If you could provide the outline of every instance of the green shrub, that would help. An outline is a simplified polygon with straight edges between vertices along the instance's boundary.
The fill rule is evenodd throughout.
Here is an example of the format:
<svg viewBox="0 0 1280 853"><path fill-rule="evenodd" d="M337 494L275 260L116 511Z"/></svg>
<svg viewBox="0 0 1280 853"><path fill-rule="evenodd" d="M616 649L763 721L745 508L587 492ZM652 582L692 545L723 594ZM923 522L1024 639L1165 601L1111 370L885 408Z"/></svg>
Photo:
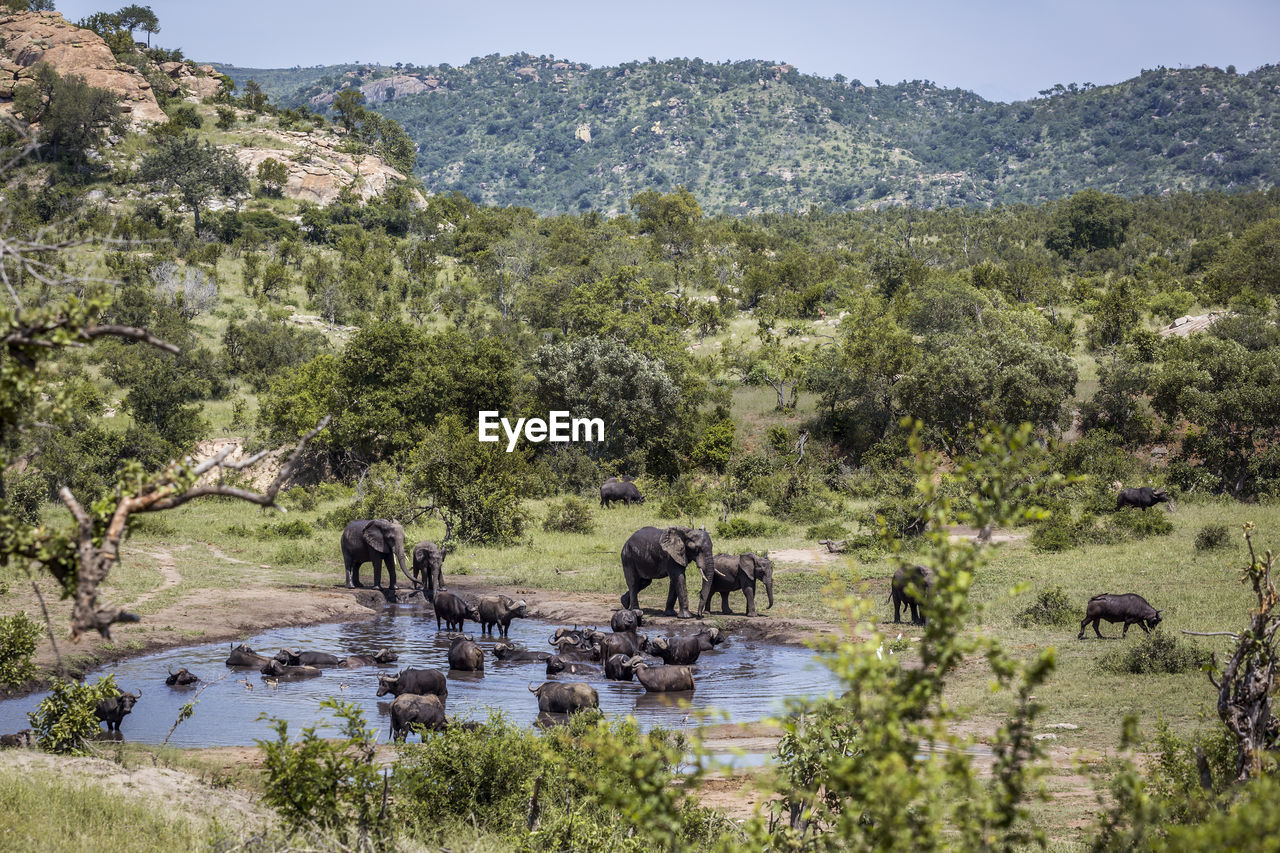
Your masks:
<svg viewBox="0 0 1280 853"><path fill-rule="evenodd" d="M563 501L549 504L547 514L543 524L543 530L550 532L589 534L595 531L595 521L590 504L581 498L566 497Z"/></svg>
<svg viewBox="0 0 1280 853"><path fill-rule="evenodd" d="M805 533L805 538L813 541L832 540L840 540L849 538L850 532L841 524L837 522L829 522L808 527Z"/></svg>
<svg viewBox="0 0 1280 853"><path fill-rule="evenodd" d="M659 505L659 515L664 518L671 519L689 518L701 515L707 511L708 495L704 486L687 476L682 476L673 483Z"/></svg>
<svg viewBox="0 0 1280 853"><path fill-rule="evenodd" d="M1036 601L1018 614L1015 618L1015 622L1019 627L1028 628L1038 625L1057 626L1073 624L1081 612L1070 600L1061 587L1055 585L1038 593Z"/></svg>
<svg viewBox="0 0 1280 853"><path fill-rule="evenodd" d="M1032 546L1044 552L1053 553L1064 551L1076 546L1077 542L1075 527L1068 521L1064 523L1056 518L1050 521L1036 526L1030 538Z"/></svg>
<svg viewBox="0 0 1280 853"><path fill-rule="evenodd" d="M1100 657L1098 665L1103 671L1118 674L1177 674L1198 669L1211 662L1211 654L1194 643L1180 638L1172 633L1157 630L1143 636L1138 643L1115 649Z"/></svg>
<svg viewBox="0 0 1280 853"><path fill-rule="evenodd" d="M1211 523L1205 525L1198 531L1194 541L1194 546L1197 551L1206 551L1226 547L1230 541L1230 536L1227 524Z"/></svg>
<svg viewBox="0 0 1280 853"><path fill-rule="evenodd" d="M386 813L382 808L383 776L375 753L376 733L366 728L362 711L354 704L327 698L320 703L321 709L330 709L341 722L342 737L335 740L318 736L315 726L305 727L296 743L289 740L287 720L273 719L269 721L277 736L275 740L256 740L263 752L264 788L263 800L275 809L291 831L315 829L336 833L344 849L353 828L359 835L355 847L362 849L381 849L390 831Z"/></svg>
<svg viewBox="0 0 1280 853"><path fill-rule="evenodd" d="M255 535L260 539L266 541L278 539L295 539L308 538L315 532L312 526L301 519L291 519L291 520L261 525Z"/></svg>
<svg viewBox="0 0 1280 853"><path fill-rule="evenodd" d="M0 619L0 685L17 687L26 682L35 675L36 669L32 660L41 631L40 625L30 618L24 610Z"/></svg>
<svg viewBox="0 0 1280 853"><path fill-rule="evenodd" d="M776 523L765 521L752 521L740 517L717 523L716 532L718 537L729 538L746 538L771 535L780 527Z"/></svg>
<svg viewBox="0 0 1280 853"><path fill-rule="evenodd" d="M1114 513L1110 520L1111 525L1131 539L1143 539L1153 536L1167 535L1173 532L1174 527L1166 513L1155 509L1146 510L1132 507L1128 507Z"/></svg>
<svg viewBox="0 0 1280 853"><path fill-rule="evenodd" d="M337 549L330 545L317 543L281 544L272 554L269 561L271 565L314 566L322 564L328 559L334 557L337 553Z"/></svg>
<svg viewBox="0 0 1280 853"><path fill-rule="evenodd" d="M28 716L40 748L48 752L64 754L81 755L88 753L88 743L101 729L95 712L97 701L121 694L113 675L106 675L92 685L54 678L50 692Z"/></svg>

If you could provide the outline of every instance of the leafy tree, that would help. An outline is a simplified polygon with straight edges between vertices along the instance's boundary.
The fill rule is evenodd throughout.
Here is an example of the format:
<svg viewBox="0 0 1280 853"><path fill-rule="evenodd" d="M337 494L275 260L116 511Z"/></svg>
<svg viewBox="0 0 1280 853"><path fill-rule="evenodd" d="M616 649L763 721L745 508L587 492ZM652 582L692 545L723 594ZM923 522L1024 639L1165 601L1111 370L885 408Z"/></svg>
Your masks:
<svg viewBox="0 0 1280 853"><path fill-rule="evenodd" d="M235 126L237 118L235 110L231 107L223 105L219 105L216 110L218 116L215 126L220 130L228 130Z"/></svg>
<svg viewBox="0 0 1280 853"><path fill-rule="evenodd" d="M268 98L257 81L251 79L246 81L240 103L247 109L255 113L262 113L267 107Z"/></svg>
<svg viewBox="0 0 1280 853"><path fill-rule="evenodd" d="M206 141L202 142L192 134L174 138L162 138L158 141L157 150L145 157L138 171L139 180L157 185L164 191L176 190L193 213L195 231L200 231L200 209L211 199L217 197L232 197L247 193L249 189L248 176L243 166L231 155Z"/></svg>
<svg viewBox="0 0 1280 853"><path fill-rule="evenodd" d="M130 31L131 39L134 30L141 29L147 34L147 43L149 48L151 35L155 34L160 32L159 20L150 7L136 4L131 4L122 8L115 13L119 20L121 26Z"/></svg>
<svg viewBox="0 0 1280 853"><path fill-rule="evenodd" d="M245 378L257 393L265 391L271 379L283 371L313 359L328 347L327 338L317 330L303 329L289 322L284 312L274 309L266 314L253 317L243 322L231 321L223 335L223 351L228 374Z"/></svg>
<svg viewBox="0 0 1280 853"><path fill-rule="evenodd" d="M1088 252L1120 246L1123 242L1130 219L1127 205L1123 199L1091 188L1076 193L1056 208L1045 244L1051 250L1064 257L1068 257L1077 252Z"/></svg>
<svg viewBox="0 0 1280 853"><path fill-rule="evenodd" d="M688 262L697 244L702 210L692 193L682 185L672 192L663 194L654 190L647 190L632 197L630 201L630 208L635 212L641 232L650 236L657 255L668 260L673 264L675 289L680 294L682 285L681 274L682 265Z"/></svg>
<svg viewBox="0 0 1280 853"><path fill-rule="evenodd" d="M481 443L476 440L475 430L456 415L451 414L442 418L409 455L408 472L412 493L438 513L446 527L445 541L456 538L462 541L483 544L506 544L517 541L523 534L528 515L521 503L532 485L532 469L528 463L529 451L521 447L509 453L500 443Z"/></svg>
<svg viewBox="0 0 1280 853"><path fill-rule="evenodd" d="M1151 406L1171 424L1186 423L1190 428L1182 443L1180 457L1198 463L1216 479L1219 488L1237 498L1258 494L1280 494L1280 459L1274 449L1280 438L1280 349L1251 352L1238 343L1204 335L1167 341L1165 361L1155 369L1151 381Z"/></svg>
<svg viewBox="0 0 1280 853"><path fill-rule="evenodd" d="M23 610L0 619L0 686L18 688L35 675L36 670L32 660L41 631L40 625L30 618Z"/></svg>
<svg viewBox="0 0 1280 853"><path fill-rule="evenodd" d="M365 95L358 89L347 88L337 93L332 104L332 109L337 115L338 124L349 134L355 131L357 124L365 118L366 112L364 107Z"/></svg>
<svg viewBox="0 0 1280 853"><path fill-rule="evenodd" d="M266 195L279 196L289 176L288 166L274 158L268 157L257 166L257 178L262 185L263 191Z"/></svg>
<svg viewBox="0 0 1280 853"><path fill-rule="evenodd" d="M1263 294L1280 294L1280 218L1273 218L1258 223L1250 227L1233 242L1205 274L1204 283L1211 296L1221 302L1227 302L1239 293L1250 290Z"/></svg>
<svg viewBox="0 0 1280 853"><path fill-rule="evenodd" d="M604 422L604 441L588 441L583 444L593 459L620 460L645 456L656 449L677 443L683 420L690 414L680 388L660 362L645 356L620 343L600 338L583 338L569 343L544 346L534 356L534 396L540 411L563 410L575 417L601 418Z"/></svg>
<svg viewBox="0 0 1280 853"><path fill-rule="evenodd" d="M47 63L38 63L31 82L17 87L14 93L14 106L27 122L39 125L39 143L48 148L53 159L65 159L79 163L84 162L89 151L101 145L109 133L120 129L122 115L117 94L109 90L90 86L79 76L61 76Z"/></svg>

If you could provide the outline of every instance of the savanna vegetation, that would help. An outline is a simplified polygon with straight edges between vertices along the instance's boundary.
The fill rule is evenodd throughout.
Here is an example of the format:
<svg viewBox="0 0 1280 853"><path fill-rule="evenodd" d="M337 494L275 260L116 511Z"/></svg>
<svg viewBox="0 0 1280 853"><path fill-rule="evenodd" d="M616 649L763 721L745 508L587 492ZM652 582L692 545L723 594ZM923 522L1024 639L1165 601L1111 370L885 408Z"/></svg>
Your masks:
<svg viewBox="0 0 1280 853"><path fill-rule="evenodd" d="M170 100L167 124L127 132L96 91L43 72L18 117L43 117L36 135L16 125L5 140L19 157L4 191L0 316L0 679L30 684L37 632L108 635L141 648L150 617L179 602L253 584L330 588L340 575L336 535L349 519L388 516L450 548L444 572L511 586L618 595L618 546L632 530L658 519L708 525L719 551L844 548L825 568L780 560L773 618L805 625L846 692L792 702L770 771L755 779L755 815L735 823L698 799L713 762L697 738L592 716L540 733L493 718L482 728L452 728L381 756L357 710L335 701L342 738L287 732L261 746L261 770L223 783L252 790L273 826L253 843L270 847L526 849L1017 849L1044 844L1073 849L1243 849L1274 828L1271 545L1280 529L1279 262L1280 192L1274 189L1125 198L1091 189L1039 205L707 215L696 192L655 181L630 195L617 215L484 205L457 193L426 195L411 180L365 202L352 190L325 208L284 198L275 166L249 173L225 152L241 123L333 134L356 152L405 157L404 131L351 96L334 101L332 118L277 106L256 83L199 104ZM77 797L64 777L41 772L0 783L0 827L29 848L77 844L76 825L151 827L178 848L245 843L239 827L199 821L113 797ZM34 723L41 746L58 753L93 751L91 704L115 691L109 679L81 685L70 654L46 666L55 697ZM484 408L514 419L560 409L605 420L605 439L574 444L480 444L475 415ZM1092 594L1137 591L1164 611L1161 627L1115 644L1072 637ZM292 447L279 476L255 484L224 460L219 481L201 485L194 453L215 437L251 452ZM926 626L889 627L882 600L895 568L918 563L935 573ZM130 558L131 549L172 545L179 582L162 588ZM604 511L593 500L605 476L631 474L649 501ZM1177 509L1116 509L1115 483L1165 487ZM109 35L159 25L124 10L89 24ZM48 826L22 818L46 802L79 804ZM203 556L213 536L236 562L212 570ZM179 766L200 760L159 749L150 760ZM1188 314L1200 317L1189 336L1165 327Z"/></svg>

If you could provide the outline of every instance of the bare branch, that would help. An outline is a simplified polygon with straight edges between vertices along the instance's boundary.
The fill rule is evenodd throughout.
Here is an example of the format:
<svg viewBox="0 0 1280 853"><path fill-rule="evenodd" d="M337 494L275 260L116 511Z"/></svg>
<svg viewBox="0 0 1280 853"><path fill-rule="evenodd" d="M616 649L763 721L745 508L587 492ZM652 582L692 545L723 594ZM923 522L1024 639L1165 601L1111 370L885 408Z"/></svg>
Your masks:
<svg viewBox="0 0 1280 853"><path fill-rule="evenodd" d="M1189 631L1184 629L1180 632L1185 635L1200 636L1226 636L1238 640L1240 639L1240 635L1230 632L1201 632Z"/></svg>
<svg viewBox="0 0 1280 853"><path fill-rule="evenodd" d="M173 463L152 481L143 485L135 494L120 495L104 531L97 530L92 519L66 487L59 490L60 496L77 523L76 547L79 570L76 587L76 601L73 607L71 636L74 642L91 629L110 639L110 625L119 622L136 622L141 617L117 607L97 606L97 590L119 558L119 551L131 514L170 510L200 497L225 496L264 506L273 506L281 486L291 477L306 446L331 420L326 415L313 430L301 438L276 476L263 492L219 485L183 485L192 482L190 478L218 468L244 469L268 455L262 452L240 463L226 463L226 457L233 448L229 447L198 465ZM101 536L101 544L95 544L95 536Z"/></svg>

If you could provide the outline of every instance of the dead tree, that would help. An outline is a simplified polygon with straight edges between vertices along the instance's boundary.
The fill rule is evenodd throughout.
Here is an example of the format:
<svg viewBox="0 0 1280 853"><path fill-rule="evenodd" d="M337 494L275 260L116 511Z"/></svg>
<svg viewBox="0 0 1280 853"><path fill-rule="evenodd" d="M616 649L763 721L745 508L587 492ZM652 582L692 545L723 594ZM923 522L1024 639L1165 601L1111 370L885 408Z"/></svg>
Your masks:
<svg viewBox="0 0 1280 853"><path fill-rule="evenodd" d="M1245 782L1261 774L1263 753L1268 743L1267 729L1273 724L1271 693L1277 666L1275 636L1280 624L1280 612L1276 611L1277 595L1272 575L1273 555L1269 550L1260 560L1255 552L1251 537L1253 523L1243 526L1251 560L1240 580L1252 586L1258 606L1250 611L1248 628L1239 634L1227 632L1182 632L1203 636L1229 636L1235 640L1235 647L1226 665L1217 676L1210 670L1209 679L1218 691L1217 711L1220 718L1235 738L1237 747L1237 782Z"/></svg>

